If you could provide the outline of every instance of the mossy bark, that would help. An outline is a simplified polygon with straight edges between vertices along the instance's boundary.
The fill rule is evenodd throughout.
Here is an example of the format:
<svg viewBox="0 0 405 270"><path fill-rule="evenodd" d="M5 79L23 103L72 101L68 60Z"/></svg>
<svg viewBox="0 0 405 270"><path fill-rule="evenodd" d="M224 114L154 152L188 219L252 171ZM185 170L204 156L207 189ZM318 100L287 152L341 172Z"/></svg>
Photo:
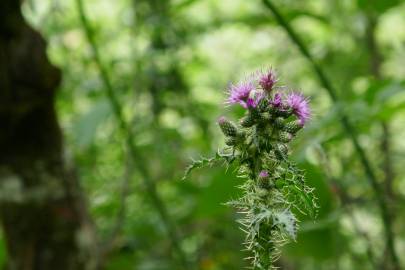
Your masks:
<svg viewBox="0 0 405 270"><path fill-rule="evenodd" d="M79 270L88 268L90 246L93 241L89 219L77 183L77 179L72 170L68 170L63 158L62 135L58 123L54 106L54 97L61 78L60 71L50 63L46 55L46 45L41 35L27 24L21 14L19 0L1 0L0 5L0 215L8 257L5 269L42 269L72 269Z"/></svg>

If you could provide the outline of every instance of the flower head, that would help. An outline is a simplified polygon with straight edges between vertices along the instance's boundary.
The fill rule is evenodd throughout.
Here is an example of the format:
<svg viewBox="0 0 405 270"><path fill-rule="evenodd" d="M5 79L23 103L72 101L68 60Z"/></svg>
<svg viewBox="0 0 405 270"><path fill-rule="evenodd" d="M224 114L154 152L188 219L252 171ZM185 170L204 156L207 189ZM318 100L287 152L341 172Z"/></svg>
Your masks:
<svg viewBox="0 0 405 270"><path fill-rule="evenodd" d="M271 103L274 107L281 107L282 105L282 98L280 93L276 93L274 96L274 97Z"/></svg>
<svg viewBox="0 0 405 270"><path fill-rule="evenodd" d="M258 78L259 84L262 88L263 90L267 92L271 92L273 88L273 87L278 80L277 80L275 72L271 68L264 71L260 72Z"/></svg>
<svg viewBox="0 0 405 270"><path fill-rule="evenodd" d="M269 173L266 171L262 170L259 174L259 178L268 178L269 177Z"/></svg>
<svg viewBox="0 0 405 270"><path fill-rule="evenodd" d="M249 98L248 98L246 102L247 108L256 108L256 107L259 103L264 97L264 96L263 92L259 91L252 91Z"/></svg>
<svg viewBox="0 0 405 270"><path fill-rule="evenodd" d="M311 114L309 106L309 100L299 93L292 92L287 95L286 100L288 107L292 109L294 114L297 116L302 126L309 120Z"/></svg>
<svg viewBox="0 0 405 270"><path fill-rule="evenodd" d="M229 104L234 104L238 103L244 107L245 108L255 108L263 97L263 93L256 91L256 88L254 84L251 80L245 80L247 81L242 81L235 85L231 85L229 89L229 96L226 102Z"/></svg>

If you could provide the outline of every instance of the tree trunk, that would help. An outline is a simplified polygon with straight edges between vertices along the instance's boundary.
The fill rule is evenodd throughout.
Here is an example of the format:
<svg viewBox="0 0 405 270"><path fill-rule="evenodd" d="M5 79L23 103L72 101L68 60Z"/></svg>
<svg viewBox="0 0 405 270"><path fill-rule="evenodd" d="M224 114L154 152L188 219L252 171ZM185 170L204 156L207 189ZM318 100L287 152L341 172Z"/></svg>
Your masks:
<svg viewBox="0 0 405 270"><path fill-rule="evenodd" d="M6 269L39 269L43 270L88 269L91 246L94 239L89 220L74 173L66 167L63 159L62 136L57 120L54 104L54 95L61 78L60 71L49 63L46 54L46 45L42 36L25 23L20 10L20 0L1 0L0 5L0 214L8 256Z"/></svg>

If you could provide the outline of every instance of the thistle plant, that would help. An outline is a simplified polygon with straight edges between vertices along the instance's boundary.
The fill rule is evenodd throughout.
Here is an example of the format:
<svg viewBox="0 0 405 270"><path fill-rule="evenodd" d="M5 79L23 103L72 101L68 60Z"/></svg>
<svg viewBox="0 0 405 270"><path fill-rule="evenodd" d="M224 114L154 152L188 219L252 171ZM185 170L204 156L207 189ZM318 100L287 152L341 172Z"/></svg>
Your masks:
<svg viewBox="0 0 405 270"><path fill-rule="evenodd" d="M277 77L272 69L257 72L240 82L229 87L226 103L230 105L240 105L246 109L245 115L239 120L237 124L222 116L218 120L218 124L225 137L226 146L218 151L214 158L203 158L192 163L186 170L186 177L193 169L211 165L221 160L227 166L234 165L237 169L238 176L243 178L244 182L240 187L243 192L241 197L227 203L237 209L243 218L237 221L241 224L241 228L246 234L245 248L249 253L252 269L273 269L275 260L280 256L279 247L291 240L296 240L298 225L297 212L315 217L317 207L312 188L306 186L303 172L289 158L289 144L310 118L309 100L299 93L287 91L277 87Z"/></svg>

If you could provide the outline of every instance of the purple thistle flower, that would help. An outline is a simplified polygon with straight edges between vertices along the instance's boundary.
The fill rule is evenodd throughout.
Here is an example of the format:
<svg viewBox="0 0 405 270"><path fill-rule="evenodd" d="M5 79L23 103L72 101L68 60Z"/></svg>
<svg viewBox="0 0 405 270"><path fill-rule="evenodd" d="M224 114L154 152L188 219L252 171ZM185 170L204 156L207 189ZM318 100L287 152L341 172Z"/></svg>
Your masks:
<svg viewBox="0 0 405 270"><path fill-rule="evenodd" d="M263 97L262 93L256 91L254 83L250 80L246 81L242 81L235 85L231 85L229 91L229 96L226 102L226 103L230 104L234 104L238 103L244 107L245 108L255 108Z"/></svg>
<svg viewBox="0 0 405 270"><path fill-rule="evenodd" d="M230 85L230 87L228 91L229 92L229 96L226 102L229 104L234 104L238 103L245 107L245 109L247 104L246 104L248 97L249 99L250 94L255 88L254 84L252 82L248 81L242 81L235 85L234 84Z"/></svg>
<svg viewBox="0 0 405 270"><path fill-rule="evenodd" d="M268 178L269 177L269 173L266 171L262 170L259 174L259 178Z"/></svg>
<svg viewBox="0 0 405 270"><path fill-rule="evenodd" d="M275 72L274 73L273 69L270 68L265 71L260 72L258 76L259 85L261 86L263 90L267 92L271 92L274 86L278 80L277 80Z"/></svg>
<svg viewBox="0 0 405 270"><path fill-rule="evenodd" d="M253 91L250 96L247 100L246 102L247 108L256 108L256 107L259 103L264 97L264 96L263 92Z"/></svg>
<svg viewBox="0 0 405 270"><path fill-rule="evenodd" d="M282 106L282 98L280 93L276 93L274 96L274 97L271 103L274 107L278 107L277 108Z"/></svg>
<svg viewBox="0 0 405 270"><path fill-rule="evenodd" d="M287 95L286 100L287 105L293 110L293 112L298 118L302 127L310 118L311 113L310 111L309 104L309 100L300 93L298 93L292 92Z"/></svg>

